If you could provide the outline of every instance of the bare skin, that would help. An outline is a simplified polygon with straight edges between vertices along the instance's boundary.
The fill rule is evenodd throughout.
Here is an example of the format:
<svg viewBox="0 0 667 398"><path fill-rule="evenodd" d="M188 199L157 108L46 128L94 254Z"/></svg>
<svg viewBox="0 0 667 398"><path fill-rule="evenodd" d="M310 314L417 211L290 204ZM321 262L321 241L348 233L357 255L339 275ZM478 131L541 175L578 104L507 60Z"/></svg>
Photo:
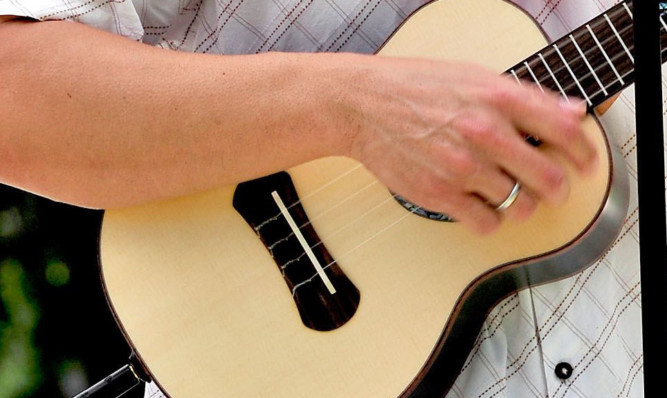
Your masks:
<svg viewBox="0 0 667 398"><path fill-rule="evenodd" d="M0 20L0 74L2 81L0 88L0 181L53 199L87 207L106 208L124 207L187 194L248 180L324 156L348 156L360 161L390 189L429 209L449 214L479 233L493 232L505 217L524 219L530 216L539 201L557 205L567 199L568 183L562 166L523 141L521 132L529 132L555 148L584 174L595 167L597 155L579 126L585 112L583 105L566 104L557 96L532 89L477 66L457 63L348 54L296 54L276 53L242 56L189 54L162 50L71 22L31 22L5 18ZM503 202L517 179L523 185L517 203L501 214L488 204Z"/></svg>

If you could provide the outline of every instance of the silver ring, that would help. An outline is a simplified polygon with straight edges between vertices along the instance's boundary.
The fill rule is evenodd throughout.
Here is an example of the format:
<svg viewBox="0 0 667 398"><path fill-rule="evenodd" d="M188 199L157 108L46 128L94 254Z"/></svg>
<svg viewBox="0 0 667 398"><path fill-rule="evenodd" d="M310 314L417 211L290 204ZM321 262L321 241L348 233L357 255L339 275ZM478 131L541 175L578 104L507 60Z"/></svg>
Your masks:
<svg viewBox="0 0 667 398"><path fill-rule="evenodd" d="M519 194L520 187L521 187L519 182L517 181L514 185L511 191L505 200L499 205L494 209L497 211L502 211L510 207L516 200Z"/></svg>

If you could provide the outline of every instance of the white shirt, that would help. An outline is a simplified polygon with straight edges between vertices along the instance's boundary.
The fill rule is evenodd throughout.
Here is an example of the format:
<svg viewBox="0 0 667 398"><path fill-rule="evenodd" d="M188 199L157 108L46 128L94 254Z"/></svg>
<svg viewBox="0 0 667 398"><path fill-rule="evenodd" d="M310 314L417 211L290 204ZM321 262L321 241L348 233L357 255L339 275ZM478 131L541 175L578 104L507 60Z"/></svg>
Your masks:
<svg viewBox="0 0 667 398"><path fill-rule="evenodd" d="M634 94L630 86L601 121L624 156L631 179L631 200L626 220L620 235L607 253L593 265L570 278L518 292L497 305L490 313L467 363L447 397L643 397L641 318L639 271L634 108ZM326 0L322 1L274 0L218 1L198 0L0 0L0 14L19 15L44 20L54 19L76 21L153 45L174 50L233 54L269 51L339 51L374 52L406 17L427 0ZM551 39L557 39L616 3L612 0L515 0L517 4L534 17ZM564 381L554 374L558 363L569 363L573 369L573 375ZM146 390L146 397L163 396L152 383Z"/></svg>

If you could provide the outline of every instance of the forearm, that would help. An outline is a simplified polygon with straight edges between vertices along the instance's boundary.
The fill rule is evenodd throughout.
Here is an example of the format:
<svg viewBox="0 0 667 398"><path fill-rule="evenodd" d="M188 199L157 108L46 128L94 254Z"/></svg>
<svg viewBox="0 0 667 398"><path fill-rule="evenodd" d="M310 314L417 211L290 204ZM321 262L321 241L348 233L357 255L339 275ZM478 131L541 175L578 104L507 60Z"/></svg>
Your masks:
<svg viewBox="0 0 667 398"><path fill-rule="evenodd" d="M357 159L391 190L428 209L448 214L478 231L487 233L499 227L502 217L527 218L540 200L555 205L566 201L569 189L564 167L554 158L525 142L524 132L535 136L583 172L595 169L596 150L580 126L586 109L575 101L566 104L557 93L546 93L480 67L466 63L344 54L272 54L240 56L187 54L153 48L73 23L0 23L0 75L3 81L0 90L0 181L59 200L91 207L114 207L131 205L190 193L254 178L323 156L344 155ZM510 210L501 215L492 205L502 203L517 181L521 181L522 193Z"/></svg>
<svg viewBox="0 0 667 398"><path fill-rule="evenodd" d="M77 24L61 22L29 23L12 22L0 24L0 73L2 77L0 119L0 181L59 200L91 207L110 207L123 206L180 195L253 178L322 156L346 153L352 131L335 88L328 78L336 69L330 55L308 56L293 54L274 54L242 56L224 56L181 53L154 48Z"/></svg>

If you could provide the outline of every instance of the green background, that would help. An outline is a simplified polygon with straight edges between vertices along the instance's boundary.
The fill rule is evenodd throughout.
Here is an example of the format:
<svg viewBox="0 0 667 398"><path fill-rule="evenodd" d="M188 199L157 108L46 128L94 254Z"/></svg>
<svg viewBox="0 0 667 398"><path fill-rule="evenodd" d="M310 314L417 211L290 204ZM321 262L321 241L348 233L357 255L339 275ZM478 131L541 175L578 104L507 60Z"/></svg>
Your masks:
<svg viewBox="0 0 667 398"><path fill-rule="evenodd" d="M114 321L101 288L97 259L97 245L102 212L60 204L0 184L0 398L37 397L71 397L125 365L130 355L130 350ZM137 389L123 398L143 396Z"/></svg>

